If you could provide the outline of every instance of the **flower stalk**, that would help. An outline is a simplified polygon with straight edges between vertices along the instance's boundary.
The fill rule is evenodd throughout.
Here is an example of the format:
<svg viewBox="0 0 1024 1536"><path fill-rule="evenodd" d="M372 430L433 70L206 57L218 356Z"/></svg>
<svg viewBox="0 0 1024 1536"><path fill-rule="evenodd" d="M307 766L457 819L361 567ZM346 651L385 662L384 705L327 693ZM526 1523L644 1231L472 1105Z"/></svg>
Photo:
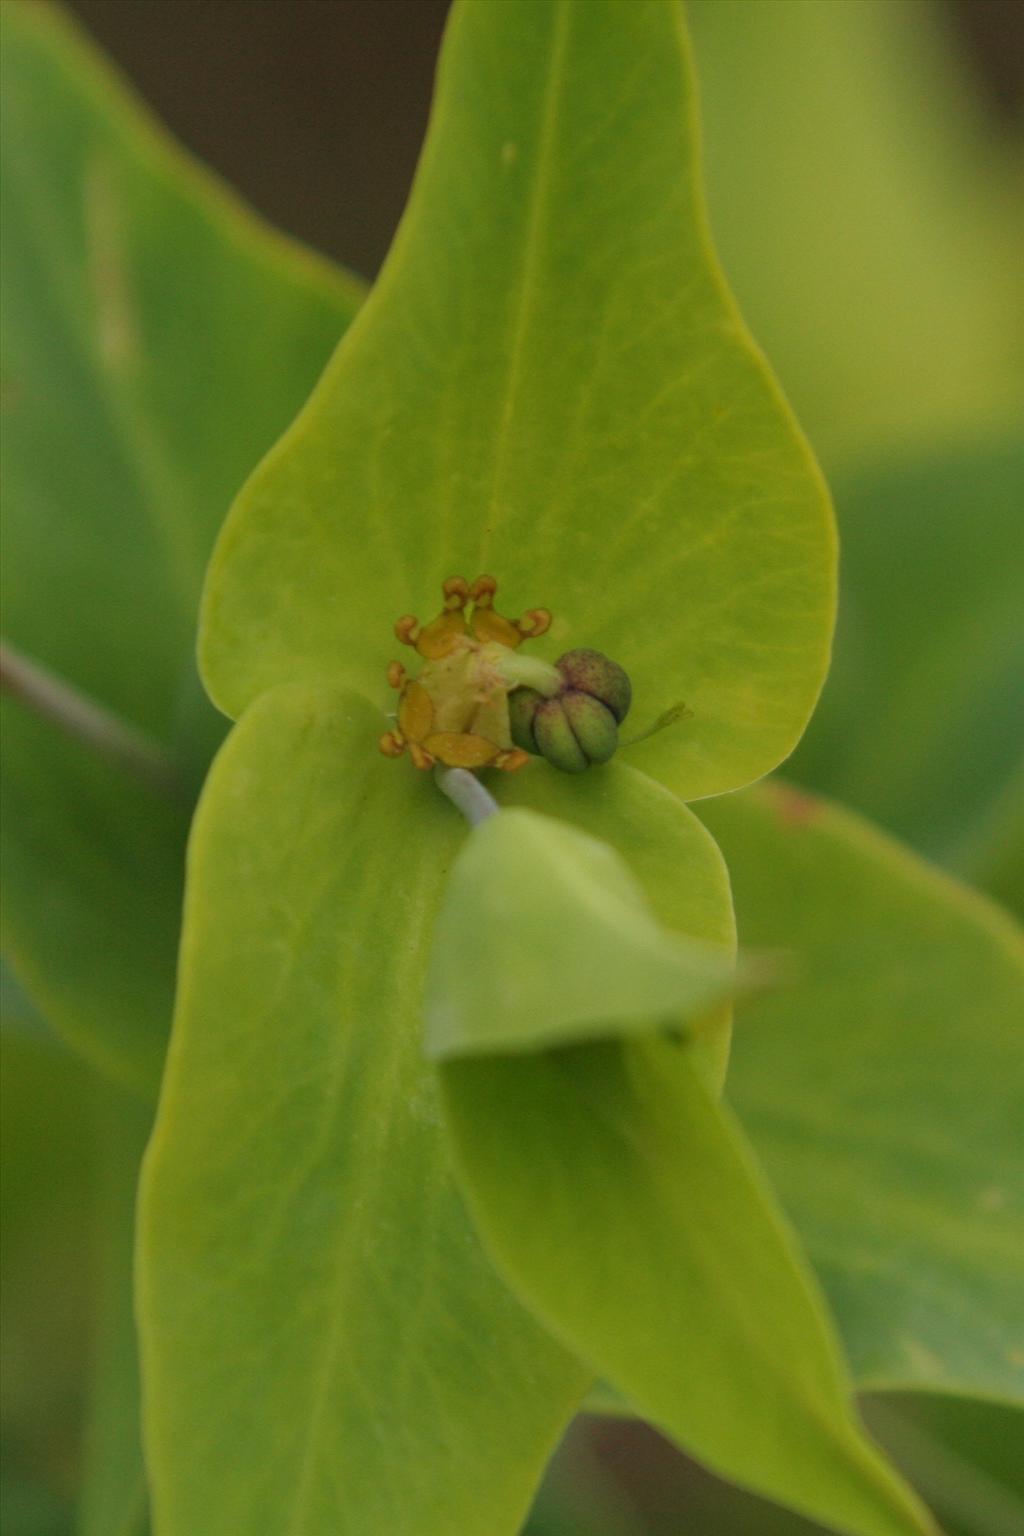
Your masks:
<svg viewBox="0 0 1024 1536"><path fill-rule="evenodd" d="M435 782L472 826L476 826L499 811L500 806L475 774L464 768L447 768L436 766L434 772Z"/></svg>

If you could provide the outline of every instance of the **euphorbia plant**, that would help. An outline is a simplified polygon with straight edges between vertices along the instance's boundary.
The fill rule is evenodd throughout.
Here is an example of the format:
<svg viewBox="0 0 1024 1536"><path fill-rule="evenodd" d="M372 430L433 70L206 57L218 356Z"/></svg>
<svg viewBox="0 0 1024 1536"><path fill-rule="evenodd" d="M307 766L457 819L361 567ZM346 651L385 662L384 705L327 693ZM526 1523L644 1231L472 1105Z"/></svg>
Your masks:
<svg viewBox="0 0 1024 1536"><path fill-rule="evenodd" d="M687 801L728 794L769 772L800 738L827 669L836 587L832 515L817 467L764 364L743 329L708 246L696 169L692 72L680 11L670 0L464 4L454 8L428 141L408 212L380 277L305 409L241 491L210 563L199 650L205 686L221 711L238 721L209 774L191 834L175 1025L142 1186L138 1296L148 1469L157 1532L515 1532L523 1520L546 1457L589 1392L611 1393L721 1473L850 1534L925 1532L935 1527L864 1434L823 1295L731 1111L720 1103L733 993L770 989L752 1008L775 1009L802 1031L801 966L825 947L797 920L773 942L799 952L795 961L733 967L734 921L726 863ZM829 849L850 923L865 922L873 882L923 879L865 842L855 825L788 790L707 812L771 887L763 906L787 911L805 866ZM945 946L947 928L968 952L999 1036L1021 961L1000 921L927 889L909 928L926 931L915 979ZM626 669L640 741L607 752L608 725L575 695L624 716L622 684L567 661L585 649ZM385 680L398 616L445 606L432 625L400 617L397 637L413 641L426 670ZM840 1005L816 1021L823 1053L841 1055L851 1026ZM106 365L130 402L137 382L116 346ZM131 1062L136 1049L99 1030L103 1058ZM859 1008L840 963L832 974L853 1013ZM117 242L102 191L99 235ZM877 963L871 983L884 996L890 972Z"/></svg>

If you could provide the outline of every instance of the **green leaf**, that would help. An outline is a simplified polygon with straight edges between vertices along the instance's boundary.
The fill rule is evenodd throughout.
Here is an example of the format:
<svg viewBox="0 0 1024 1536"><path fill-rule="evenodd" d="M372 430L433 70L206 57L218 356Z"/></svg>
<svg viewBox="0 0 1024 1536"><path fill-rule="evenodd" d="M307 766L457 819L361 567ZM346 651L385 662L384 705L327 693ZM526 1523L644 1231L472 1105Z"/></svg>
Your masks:
<svg viewBox="0 0 1024 1536"><path fill-rule="evenodd" d="M4 1036L10 1035L43 1043L52 1043L52 1037L48 1027L29 999L6 960L0 956L0 1032Z"/></svg>
<svg viewBox="0 0 1024 1536"><path fill-rule="evenodd" d="M0 1418L3 1424L4 1472L1 1494L4 1532L37 1531L43 1536L70 1536L68 1465L79 1436L80 1405L88 1374L90 1166L89 1084L80 1062L50 1039L5 1031L2 1035L2 1069L0 1073L0 1225Z"/></svg>
<svg viewBox="0 0 1024 1536"><path fill-rule="evenodd" d="M78 1536L144 1536L148 1529L148 1495L141 1440L139 1365L133 1302L133 1260L135 1237L135 1208L140 1163L152 1122L152 1109L100 1082L91 1084L95 1145L93 1359L84 1441L79 1506Z"/></svg>
<svg viewBox="0 0 1024 1536"><path fill-rule="evenodd" d="M665 929L653 918L637 878L608 843L529 809L512 809L492 816L475 829L454 865L434 935L425 1007L427 1052L434 1057L524 1050L649 1030L657 1023L700 1025L731 993L735 977L731 954Z"/></svg>
<svg viewBox="0 0 1024 1536"><path fill-rule="evenodd" d="M974 880L994 898L1024 919L1024 759L1017 775L1007 786L1008 794L992 806L980 843L971 853L971 872Z"/></svg>
<svg viewBox="0 0 1024 1536"><path fill-rule="evenodd" d="M133 780L7 698L0 711L3 745L3 872L4 942L22 986L64 1039L100 1070L140 1093L156 1093L172 1000L187 807Z"/></svg>
<svg viewBox="0 0 1024 1536"><path fill-rule="evenodd" d="M609 1491L612 1508L624 1504L632 1516L621 1532L617 1523L610 1524L607 1536L675 1536L681 1528L705 1536L821 1536L823 1527L711 1476L661 1443L643 1425L583 1422L555 1463L540 1505L566 1506L566 1535L605 1536L600 1512L582 1511L574 1524L571 1515L587 1497L592 1478ZM955 1396L902 1393L866 1396L861 1403L870 1430L934 1511L946 1536L1018 1536L1024 1525L1024 1468L1020 1454L1024 1424L1020 1409Z"/></svg>
<svg viewBox="0 0 1024 1536"><path fill-rule="evenodd" d="M95 1062L139 1088L154 1086L170 1010L189 786L201 773L221 727L201 696L192 656L199 587L213 535L238 484L295 411L355 308L355 285L257 224L226 192L174 148L57 10L8 0L3 6L3 471L5 628L11 643L152 739L179 765L185 802L165 804L49 723L27 718L21 703L4 701L4 938L20 978L47 1018Z"/></svg>
<svg viewBox="0 0 1024 1536"><path fill-rule="evenodd" d="M721 842L733 876L741 941L751 945L785 946L794 954L791 986L744 1003L737 1025L729 1092L825 1286L860 1385L959 1391L1022 1401L1024 1364L1018 1349L1024 1325L1024 1252L1019 1238L1024 1191L1020 1162L1024 1004L1024 947L1018 930L998 909L944 877L849 813L779 784L703 805L701 815Z"/></svg>
<svg viewBox="0 0 1024 1536"><path fill-rule="evenodd" d="M1024 1526L1024 1468L1020 1452L1024 1443L1024 1418L1020 1408L940 1394L931 1395L902 1393L868 1399L865 1404L867 1418L875 1433L924 1492L948 1536L1016 1536Z"/></svg>
<svg viewBox="0 0 1024 1536"><path fill-rule="evenodd" d="M856 1532L914 1531L929 1525L858 1431L826 1315L752 1160L703 1085L707 1064L695 1049L652 1028L675 1005L703 1004L708 972L685 967L731 942L730 898L717 851L686 807L636 772L620 766L589 779L591 805L573 805L578 818L597 808L624 849L635 839L648 888L664 902L669 891L691 940L667 951L674 962L667 978L661 968L667 934L610 848L536 811L502 810L475 828L455 863L437 927L427 1022L444 1031L441 1079L459 1171L484 1237L509 1282L557 1335L665 1430L727 1475ZM563 777L542 768L510 784L503 797L574 804ZM614 964L632 978L639 1017L628 1018Z"/></svg>
<svg viewBox="0 0 1024 1536"><path fill-rule="evenodd" d="M496 1536L517 1531L553 1443L589 1384L590 1373L543 1333L500 1282L481 1250L451 1177L433 1070L422 1057L420 1002L430 928L463 823L430 781L378 757L381 716L349 692L279 689L249 710L216 761L193 828L178 1007L161 1105L142 1183L139 1305L143 1345L147 1445L156 1523L163 1536L387 1532L389 1536Z"/></svg>
<svg viewBox="0 0 1024 1536"><path fill-rule="evenodd" d="M66 1496L69 1458L79 1467L77 1536L141 1536L146 1528L146 1488L142 1459L138 1374L132 1306L133 1219L138 1168L152 1113L135 1098L97 1080L34 1019L31 1032L10 1033L5 985L3 1026L3 1257L1 1333L4 1341L2 1406L7 1470L16 1476L33 1471ZM4 1530L20 1531L15 1499L3 1488Z"/></svg>
<svg viewBox="0 0 1024 1536"><path fill-rule="evenodd" d="M455 4L443 53L431 126L408 210L380 280L305 411L237 500L211 563L200 645L205 679L219 706L234 715L263 690L287 680L339 678L378 698L392 619L435 602L438 584L454 572L494 571L510 607L544 604L556 613L546 651L590 644L628 665L641 725L684 698L694 718L636 750L639 765L672 757L689 797L724 790L757 777L789 752L804 726L825 672L833 612L834 540L825 492L804 443L734 308L709 247L698 177L693 83L680 9L674 0L534 0L528 5Z"/></svg>
<svg viewBox="0 0 1024 1536"><path fill-rule="evenodd" d="M994 882L1006 894L1024 904L1024 887L1008 878L1014 850L1024 853L1024 729L1012 727L1024 689L1024 633L1019 621L1022 542L1020 509L1024 501L1024 437L1018 434L876 467L838 483L843 535L843 593L833 669L812 726L786 771L811 787L837 796L961 874Z"/></svg>
<svg viewBox="0 0 1024 1536"><path fill-rule="evenodd" d="M707 181L714 228L728 278L826 467L870 459L882 450L941 442L1019 420L1024 399L1021 353L1024 295L1019 248L1019 145L1001 146L988 133L968 75L969 65L940 7L837 0L822 4L767 0L744 4L689 0L706 128Z"/></svg>
<svg viewBox="0 0 1024 1536"><path fill-rule="evenodd" d="M558 1337L616 1385L641 1412L718 1472L857 1536L901 1536L933 1529L927 1515L858 1430L842 1365L825 1312L766 1185L731 1120L715 1104L687 1047L658 1037L642 1041L610 1041L529 1054L451 1059L442 1064L446 1111L462 1179L481 1230L503 1273Z"/></svg>

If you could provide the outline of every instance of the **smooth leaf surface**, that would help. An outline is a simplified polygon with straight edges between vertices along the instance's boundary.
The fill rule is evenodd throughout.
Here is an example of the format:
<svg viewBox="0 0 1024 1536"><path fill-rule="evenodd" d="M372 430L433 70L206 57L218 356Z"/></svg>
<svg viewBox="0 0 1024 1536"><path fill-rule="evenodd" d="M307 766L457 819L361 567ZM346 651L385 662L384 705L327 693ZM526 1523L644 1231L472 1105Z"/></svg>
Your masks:
<svg viewBox="0 0 1024 1536"><path fill-rule="evenodd" d="M736 1030L729 1092L824 1284L860 1385L958 1391L1019 1401L1024 1397L1024 1247L1020 1240L1024 1195L1020 1153L1024 1121L1024 947L1014 924L995 907L944 877L852 815L779 784L702 806L702 816L722 844L733 878L741 943L788 947L793 956L792 985L743 1004Z"/></svg>
<svg viewBox="0 0 1024 1536"><path fill-rule="evenodd" d="M952 1396L904 1393L866 1396L860 1402L869 1429L929 1505L947 1536L1017 1536L1024 1525L1024 1417L1019 1410L995 1403ZM630 1515L622 1529L612 1520L607 1536L677 1536L681 1529L705 1536L821 1536L824 1527L715 1478L659 1442L644 1425L605 1421L582 1423L554 1467L548 1484L567 1506L567 1531L606 1536L599 1514L571 1521L575 1506L585 1501L585 1491L576 1497L581 1473L602 1478L609 1487L613 1509L622 1504Z"/></svg>
<svg viewBox="0 0 1024 1536"><path fill-rule="evenodd" d="M223 749L204 793L192 839L179 998L163 1096L143 1180L140 1295L148 1456L157 1526L164 1536L237 1536L239 1530L317 1536L322 1532L486 1536L518 1530L548 1454L589 1381L589 1372L542 1331L505 1289L483 1254L450 1174L432 1067L422 1057L420 1004L430 926L463 824L430 782L375 752L382 717L351 693L281 689L251 710Z"/></svg>
<svg viewBox="0 0 1024 1536"><path fill-rule="evenodd" d="M658 925L679 934L690 936L731 956L736 952L736 933L729 874L717 845L696 817L668 790L619 760L578 778L539 763L492 786L504 807L525 807L560 819L605 842L625 861ZM729 1052L732 1010L731 1001L703 1020L691 1046L710 1083L719 1091L724 1082Z"/></svg>
<svg viewBox="0 0 1024 1536"><path fill-rule="evenodd" d="M451 1182L432 1070L422 1059L421 1004L430 934L453 858L468 830L430 780L376 752L382 717L345 692L284 691L250 711L220 757L193 835L180 997L167 1080L144 1187L141 1309L148 1388L147 1439L158 1514L171 1534L233 1533L258 1516L261 1530L317 1530L317 1520L350 1520L352 1531L514 1531L554 1437L591 1379L514 1304L483 1258ZM573 787L540 765L499 784L509 804L546 808L608 839L630 865L657 920L730 952L734 933L727 875L714 843L686 807L638 773L613 765ZM720 1080L727 1046L727 1017L720 1015L700 1044L707 1073Z"/></svg>
<svg viewBox="0 0 1024 1536"><path fill-rule="evenodd" d="M11 0L3 5L3 599L5 631L11 643L151 737L181 765L184 803L164 805L76 741L4 701L4 939L22 981L49 1020L93 1060L138 1088L154 1087L170 1012L189 786L201 773L221 727L201 694L192 658L199 585L213 536L238 485L295 412L356 306L355 285L262 227L170 143L58 11Z"/></svg>
<svg viewBox="0 0 1024 1536"><path fill-rule="evenodd" d="M794 746L822 683L832 623L835 545L826 495L807 449L743 328L709 249L697 171L694 91L680 7L673 0L533 0L527 5L456 4L442 55L431 127L410 204L380 280L306 410L239 497L214 555L205 600L200 654L210 694L231 715L280 681L341 677L378 699L390 625L399 614L434 608L439 583L454 572L493 571L508 612L541 603L556 613L544 652L590 644L627 663L642 725L684 698L694 718L636 752L639 766L671 754L689 797L732 788L766 771Z"/></svg>
<svg viewBox="0 0 1024 1536"><path fill-rule="evenodd" d="M29 999L6 959L0 956L0 1032L4 1037L8 1034L45 1043L52 1043L52 1037L48 1027Z"/></svg>
<svg viewBox="0 0 1024 1536"><path fill-rule="evenodd" d="M152 1108L104 1083L93 1081L91 1095L94 1153L92 1366L82 1456L78 1536L145 1536L148 1531L148 1494L141 1439L139 1364L133 1301L133 1262L136 1198L140 1163L152 1123Z"/></svg>
<svg viewBox="0 0 1024 1536"><path fill-rule="evenodd" d="M858 1429L841 1358L816 1291L741 1135L714 1101L687 1046L652 1036L645 1041L610 1041L529 1054L449 1059L441 1066L446 1108L461 1176L481 1230L508 1280L565 1343L623 1391L642 1413L721 1474L857 1536L907 1535L933 1529L926 1514Z"/></svg>
<svg viewBox="0 0 1024 1536"><path fill-rule="evenodd" d="M152 1113L134 1097L98 1080L31 1015L24 1022L17 1011L24 1001L3 975L3 1084L3 1252L0 1323L6 1476L2 1499L5 1532L36 1531L28 1511L52 1503L64 1509L38 1531L85 1536L145 1536L147 1503L140 1430L138 1367L133 1318L131 1264L137 1171ZM77 1520L72 1521L68 1484L68 1461L74 1461L77 1477Z"/></svg>
<svg viewBox="0 0 1024 1536"><path fill-rule="evenodd" d="M3 1528L17 1534L19 1518L29 1531L34 1518L41 1533L67 1536L72 1516L68 1485L68 1456L79 1435L80 1404L88 1376L90 1145L88 1082L80 1062L50 1039L8 1031L5 1014L0 1075L0 1217L4 1237L0 1250L0 1413L4 1441L2 1498Z"/></svg>
<svg viewBox="0 0 1024 1536"><path fill-rule="evenodd" d="M473 831L453 867L434 935L425 1005L427 1050L433 1057L529 1050L651 1029L661 1023L682 1027L701 1025L732 993L735 973L731 954L658 925L630 868L607 843L547 816L516 808L492 816ZM680 879L688 879L693 850L679 864Z"/></svg>
<svg viewBox="0 0 1024 1536"><path fill-rule="evenodd" d="M843 586L833 667L817 714L786 772L812 788L837 796L962 875L992 883L1024 907L1024 889L1000 874L1024 853L1024 723L1018 701L1024 696L1024 630L1019 619L1024 556L1024 438L1019 434L909 459L905 457L840 481L836 490L843 536Z"/></svg>
<svg viewBox="0 0 1024 1536"><path fill-rule="evenodd" d="M1024 919L1024 760L1019 772L1009 785L1007 800L995 804L986 830L989 834L971 856L971 872L973 879L995 899Z"/></svg>
<svg viewBox="0 0 1024 1536"><path fill-rule="evenodd" d="M1003 1403L940 1394L900 1393L866 1399L865 1410L869 1424L929 1500L948 1536L1016 1536L1024 1524L1024 1411Z"/></svg>
<svg viewBox="0 0 1024 1536"><path fill-rule="evenodd" d="M689 0L706 132L707 182L713 225L725 269L756 337L765 349L827 469L872 460L881 451L937 444L1019 421L1024 399L1019 211L1020 145L996 141L969 75L969 62L940 6L840 0L765 0L744 4Z"/></svg>
<svg viewBox="0 0 1024 1536"><path fill-rule="evenodd" d="M96 1068L146 1096L156 1094L172 1001L187 809L131 779L12 700L4 699L0 712L4 769L2 798L4 943L23 986L62 1037Z"/></svg>

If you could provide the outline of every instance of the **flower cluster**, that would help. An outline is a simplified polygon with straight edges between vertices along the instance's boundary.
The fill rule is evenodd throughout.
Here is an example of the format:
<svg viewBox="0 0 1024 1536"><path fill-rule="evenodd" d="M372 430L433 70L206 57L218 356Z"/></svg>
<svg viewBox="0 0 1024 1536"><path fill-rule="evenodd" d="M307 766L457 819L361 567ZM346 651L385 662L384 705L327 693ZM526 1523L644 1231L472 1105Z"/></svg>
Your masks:
<svg viewBox="0 0 1024 1536"><path fill-rule="evenodd" d="M418 769L442 766L475 769L491 766L514 772L535 753L566 772L578 772L612 757L618 744L618 728L630 706L632 687L624 670L597 651L581 648L567 652L553 665L518 654L523 639L541 637L551 625L549 610L533 608L516 621L501 616L493 606L498 583L486 574L469 583L461 576L450 577L442 585L443 605L440 616L423 626L410 614L395 623L395 636L422 656L424 664L413 678L399 662L390 663L387 680L399 693L396 727L380 738L381 751L396 758L407 750Z"/></svg>

